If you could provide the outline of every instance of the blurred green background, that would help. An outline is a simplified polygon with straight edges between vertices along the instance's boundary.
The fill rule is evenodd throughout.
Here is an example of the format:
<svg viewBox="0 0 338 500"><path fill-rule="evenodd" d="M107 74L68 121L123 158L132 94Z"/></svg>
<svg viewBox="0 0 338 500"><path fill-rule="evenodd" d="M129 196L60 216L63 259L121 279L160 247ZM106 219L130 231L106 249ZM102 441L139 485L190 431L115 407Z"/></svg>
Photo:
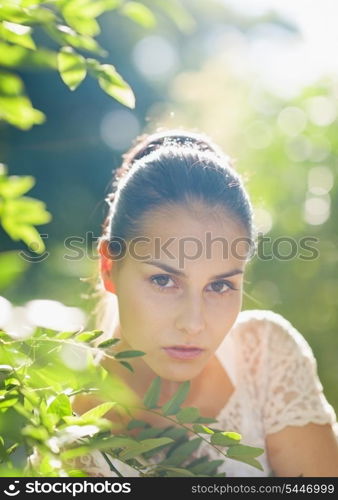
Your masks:
<svg viewBox="0 0 338 500"><path fill-rule="evenodd" d="M87 78L74 93L70 91L55 71L24 69L19 72L34 106L46 114L46 122L24 131L0 121L1 161L7 164L11 175L34 175L37 183L28 195L44 201L54 217L49 224L38 226L39 232L47 236L44 240L49 256L42 262L20 242L14 242L0 227L0 251L23 250L31 256L32 262L2 264L0 275L0 294L16 306L16 318L23 314L23 305L34 299L48 299L58 301L67 306L79 308L89 317L95 303L90 282L81 279L95 277L97 268L94 237L98 237L106 210L104 199L109 190L113 169L119 166L121 157L138 134L161 127L183 126L209 134L236 162L236 167L243 177L255 208L256 225L261 234L274 240L282 237L292 238L297 244L296 254L289 259L290 244L284 241L278 247L282 258L267 259L256 256L247 268L244 308L271 309L285 316L308 340L318 360L318 370L328 400L338 412L338 283L337 186L336 182L338 143L337 107L338 86L336 49L338 40L334 21L338 13L338 6L328 0L319 5L290 2L230 0L187 0L170 2L170 12L165 12L165 1L141 2L150 8L157 20L153 26L145 26L115 12L106 12L99 20L102 31L96 38L109 53L104 62L113 63L135 92L136 108L128 109L104 93L93 79ZM319 251L315 259L306 259L311 253L300 249L299 242L304 237L317 238L311 245ZM78 250L65 248L65 240L72 236L80 238L76 247L82 249L82 258L75 258ZM41 34L41 43L47 43Z"/></svg>

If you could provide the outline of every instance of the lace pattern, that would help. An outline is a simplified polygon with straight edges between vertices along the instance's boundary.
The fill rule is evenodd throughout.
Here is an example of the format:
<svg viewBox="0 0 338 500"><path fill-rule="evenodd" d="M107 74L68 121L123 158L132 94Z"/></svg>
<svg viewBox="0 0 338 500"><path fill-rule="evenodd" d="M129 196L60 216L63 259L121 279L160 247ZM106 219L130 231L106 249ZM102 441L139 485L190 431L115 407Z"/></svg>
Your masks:
<svg viewBox="0 0 338 500"><path fill-rule="evenodd" d="M317 373L317 363L310 346L303 336L282 316L270 312L268 350L265 378L267 382L263 415L264 425L266 434L277 432L288 425L302 426L310 422L318 424L336 423L336 416L332 407L327 401L323 393L323 388Z"/></svg>

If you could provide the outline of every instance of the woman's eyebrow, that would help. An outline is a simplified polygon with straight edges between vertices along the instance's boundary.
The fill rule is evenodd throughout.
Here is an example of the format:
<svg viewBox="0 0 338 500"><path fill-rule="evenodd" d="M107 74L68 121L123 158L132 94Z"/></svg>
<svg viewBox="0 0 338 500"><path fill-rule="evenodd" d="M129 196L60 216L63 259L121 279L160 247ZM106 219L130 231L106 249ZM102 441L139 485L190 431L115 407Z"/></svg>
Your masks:
<svg viewBox="0 0 338 500"><path fill-rule="evenodd" d="M148 261L143 261L144 264L153 265L158 267L164 270L175 275L183 277L187 277L185 273L166 264L159 261L150 260ZM239 269L235 269L228 272L215 275L210 278L211 280L224 278L232 276L238 274L243 274L244 271Z"/></svg>

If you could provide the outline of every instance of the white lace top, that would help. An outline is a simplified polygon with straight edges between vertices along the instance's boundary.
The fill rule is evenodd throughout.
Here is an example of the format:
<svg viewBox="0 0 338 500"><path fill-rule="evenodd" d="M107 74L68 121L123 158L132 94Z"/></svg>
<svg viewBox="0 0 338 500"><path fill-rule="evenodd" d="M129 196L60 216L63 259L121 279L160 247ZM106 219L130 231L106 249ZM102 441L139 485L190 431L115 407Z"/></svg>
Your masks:
<svg viewBox="0 0 338 500"><path fill-rule="evenodd" d="M263 467L264 472L238 461L228 459L218 468L218 472L225 472L227 477L254 476L269 476L272 472L266 454L265 435L277 432L289 425L302 426L310 422L320 424L330 423L336 425L336 416L332 407L327 401L323 393L323 388L317 373L317 364L310 346L301 334L282 315L266 310L247 310L240 312L234 325L217 350L216 354L226 370L235 388L226 405L221 411L212 427L227 431L238 431L242 436L242 444L263 448L265 453L257 458ZM101 452L95 451L88 455L81 457L81 467L91 476L117 476L109 468ZM216 449L202 441L201 447L192 455L196 458L206 454L212 459L225 459ZM113 463L123 476L137 476L138 472L125 464L110 457ZM153 463L160 458L163 454L159 453L153 457Z"/></svg>

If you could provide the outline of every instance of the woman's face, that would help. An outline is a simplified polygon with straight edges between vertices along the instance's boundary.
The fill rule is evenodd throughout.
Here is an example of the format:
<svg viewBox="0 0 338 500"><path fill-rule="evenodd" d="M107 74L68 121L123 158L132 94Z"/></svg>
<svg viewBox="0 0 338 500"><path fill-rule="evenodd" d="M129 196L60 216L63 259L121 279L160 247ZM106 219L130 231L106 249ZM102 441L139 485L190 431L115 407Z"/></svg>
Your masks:
<svg viewBox="0 0 338 500"><path fill-rule="evenodd" d="M243 274L248 243L243 241L247 236L244 230L233 218L217 215L210 216L201 210L194 213L178 206L167 212L158 211L144 221L141 239L135 240L124 259L114 266L112 276L118 299L119 317L119 331L124 349L142 350L147 354L141 358L159 377L179 382L194 378L200 373L233 325L241 309Z"/></svg>

